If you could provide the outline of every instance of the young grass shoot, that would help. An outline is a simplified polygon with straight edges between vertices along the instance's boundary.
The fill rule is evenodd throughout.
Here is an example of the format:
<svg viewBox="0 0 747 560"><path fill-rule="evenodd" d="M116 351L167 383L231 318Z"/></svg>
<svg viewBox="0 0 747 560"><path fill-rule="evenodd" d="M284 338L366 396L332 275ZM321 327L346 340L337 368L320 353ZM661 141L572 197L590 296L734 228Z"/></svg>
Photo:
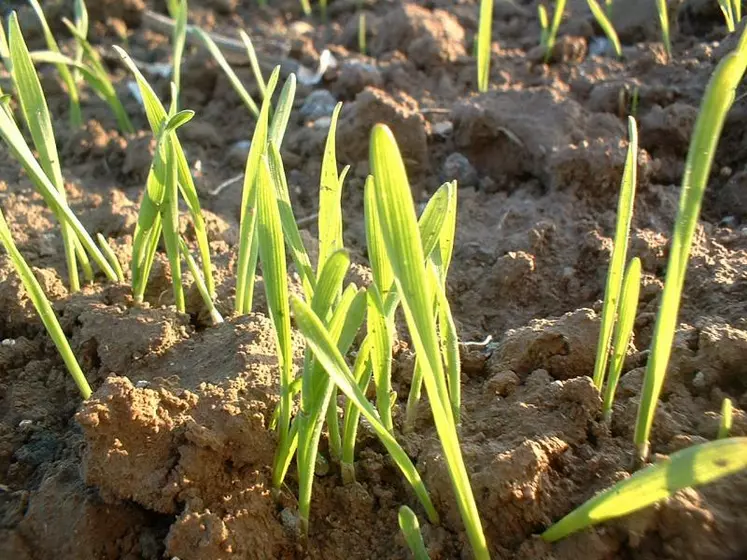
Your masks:
<svg viewBox="0 0 747 560"><path fill-rule="evenodd" d="M671 243L666 275L661 302L654 329L649 357L644 378L644 386L638 412L634 440L641 460L647 460L649 453L649 438L656 408L666 374L677 324L677 319L692 242L716 149L727 114L735 99L737 87L741 81L747 68L747 33L743 32L736 49L721 60L708 83L694 128L686 162L680 198Z"/></svg>
<svg viewBox="0 0 747 560"><path fill-rule="evenodd" d="M587 0L588 5L596 21L607 37L614 50L615 54L618 58L622 58L622 49L620 41L612 23L604 9L600 6L597 0Z"/></svg>

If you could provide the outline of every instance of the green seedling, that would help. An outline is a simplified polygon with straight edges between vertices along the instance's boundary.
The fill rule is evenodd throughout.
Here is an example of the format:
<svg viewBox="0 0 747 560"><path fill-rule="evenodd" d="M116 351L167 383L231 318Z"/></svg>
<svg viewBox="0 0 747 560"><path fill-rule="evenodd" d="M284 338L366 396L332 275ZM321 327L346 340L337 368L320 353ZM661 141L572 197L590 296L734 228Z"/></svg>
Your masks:
<svg viewBox="0 0 747 560"><path fill-rule="evenodd" d="M636 121L630 116L628 120L629 136L629 142L618 203L618 212L612 256L606 282L605 293L593 378L594 385L601 390L609 357L609 350L613 332L613 328L619 304L619 298L623 282L623 273L627 255L628 241L633 210L637 179L637 161L638 143Z"/></svg>
<svg viewBox="0 0 747 560"><path fill-rule="evenodd" d="M398 515L398 520L400 529L411 552L414 560L431 560L427 552L420 529L420 527L416 514L407 506L401 506Z"/></svg>
<svg viewBox="0 0 747 560"><path fill-rule="evenodd" d="M87 39L89 29L89 17L86 5L84 0L74 0L74 4L73 8L74 14L74 24L80 36ZM76 65L82 65L85 53L83 48L80 43L76 40L73 60L74 59ZM76 85L80 83L81 79L80 71L74 67L71 70L74 81Z"/></svg>
<svg viewBox="0 0 747 560"><path fill-rule="evenodd" d="M565 9L566 0L557 0L553 14L552 23L548 24L548 15L544 4L538 4L538 12L540 23L542 30L540 43L543 48L545 53L544 58L545 63L550 61L552 54L552 50L556 41L558 31Z"/></svg>
<svg viewBox="0 0 747 560"><path fill-rule="evenodd" d="M280 414L278 426L280 448L288 446L292 403L291 384L293 380L293 352L292 345L285 248L284 246L281 221L267 157L263 155L260 161L256 182L258 218L257 236L259 248L259 257L263 266L264 283L270 316L274 326L280 369Z"/></svg>
<svg viewBox="0 0 747 560"><path fill-rule="evenodd" d="M102 252L107 259L112 268L116 272L117 279L120 283L124 282L124 274L120 263L116 255L106 239L101 233L97 233L96 236L98 244Z"/></svg>
<svg viewBox="0 0 747 560"><path fill-rule="evenodd" d="M611 21L603 8L599 4L597 0L587 0L588 5L594 17L612 45L616 55L618 58L622 58L622 47L615 29Z"/></svg>
<svg viewBox="0 0 747 560"><path fill-rule="evenodd" d="M135 130L118 96L109 76L108 71L104 65L98 52L92 47L83 33L83 28L80 29L67 18L63 18L63 22L73 36L83 53L82 60L85 66L75 60L73 66L78 69L92 88L108 104L116 119L120 131L127 134L133 134ZM82 71L85 67L89 71Z"/></svg>
<svg viewBox="0 0 747 560"><path fill-rule="evenodd" d="M421 218L421 235L432 240L423 242L427 258L427 273L433 299L433 315L439 326L439 339L443 360L446 370L450 403L455 422L459 424L460 412L460 365L458 339L455 325L445 293L446 285L446 277L451 259L455 234L457 206L456 182L443 184L428 203ZM407 404L404 432L413 431L416 422L423 381L423 372L420 362L417 358Z"/></svg>
<svg viewBox="0 0 747 560"><path fill-rule="evenodd" d="M1 209L0 212L0 240L8 255L46 329L58 350L69 372L76 384L83 398L87 399L91 394L91 389L76 359L51 306L33 272L15 245L9 228Z"/></svg>
<svg viewBox="0 0 747 560"><path fill-rule="evenodd" d="M177 2L171 2L176 6L172 6L177 12L171 16L175 18L175 24L172 36L173 54L173 65L172 80L175 85L175 90L177 97L181 91L181 66L186 43L187 22L188 14L188 0L180 0Z"/></svg>
<svg viewBox="0 0 747 560"><path fill-rule="evenodd" d="M669 18L667 0L656 0L656 5L659 17L660 25L662 34L662 38L668 60L671 60L672 56L672 51L670 33Z"/></svg>
<svg viewBox="0 0 747 560"><path fill-rule="evenodd" d="M390 260L402 302L409 331L423 370L423 378L438 435L441 442L457 502L474 555L479 559L489 558L489 554L467 472L459 445L455 421L450 401L439 341L437 323L434 319L432 285L428 279L425 258L410 188L401 154L391 131L385 125L376 125L372 131L370 153L370 161L375 183L377 213L387 254Z"/></svg>
<svg viewBox="0 0 747 560"><path fill-rule="evenodd" d="M545 531L541 536L545 541L554 542L580 530L608 520L620 517L642 509L672 496L680 489L704 485L747 468L747 438L729 438L701 444L674 453L670 457L645 468L584 503Z"/></svg>
<svg viewBox="0 0 747 560"><path fill-rule="evenodd" d="M81 245L111 281L118 282L118 276L81 223L70 209L63 195L58 191L35 158L16 123L13 119L9 110L1 110L0 115L0 134L15 158L22 166L36 188L52 211L61 223L68 224L80 241Z"/></svg>
<svg viewBox="0 0 747 560"><path fill-rule="evenodd" d="M424 508L431 522L438 523L438 516L418 472L407 455L391 434L383 425L376 411L357 384L342 355L333 342L329 333L321 321L308 304L293 294L291 302L297 325L320 364L338 387L355 405L367 420L378 437L411 486Z"/></svg>
<svg viewBox="0 0 747 560"><path fill-rule="evenodd" d="M258 257L259 249L255 234L256 226L257 182L262 157L266 152L269 133L269 117L272 94L276 86L280 70L276 69L271 76L268 85L268 95L264 98L255 129L247 159L244 177L240 215L239 249L238 256L235 304L235 311L239 314L245 314L250 312L252 308L256 265Z"/></svg>
<svg viewBox="0 0 747 560"><path fill-rule="evenodd" d="M197 192L186 157L176 134L172 129L169 142L174 148L176 164L176 177L178 188L189 211L194 226L197 244L200 256L204 280L211 298L215 297L215 292L206 227ZM125 51L115 46L115 50L119 53L125 64L135 77L143 102L147 118L154 135L158 138L169 116L150 85ZM157 229L160 225L156 223L151 230L150 243L155 246L159 237ZM148 277L150 266L146 261L144 270L144 278ZM172 112L176 113L176 105L172 106ZM172 93L172 100L176 97Z"/></svg>
<svg viewBox="0 0 747 560"><path fill-rule="evenodd" d="M70 124L72 128L79 128L82 124L82 117L81 113L78 89L73 75L67 65L63 64L57 64L57 70L67 89L70 100L69 107L70 117ZM29 0L31 6L40 22L47 47L50 51L59 53L61 52L48 24L42 8L37 0Z"/></svg>
<svg viewBox="0 0 747 560"><path fill-rule="evenodd" d="M177 129L191 120L194 115L193 111L176 112L176 96L172 95L172 108L158 136L153 162L148 175L144 194L133 239L132 278L133 295L136 302L142 302L159 238L162 234L171 269L172 283L175 304L178 312L185 312L185 301L182 274L179 224L178 161L174 134Z"/></svg>
<svg viewBox="0 0 747 560"><path fill-rule="evenodd" d="M59 194L64 204L67 205L65 188L51 118L43 90L19 26L15 11L11 16L9 24L10 69L24 121L30 133L39 157L39 162L47 177ZM81 245L80 241L68 222L57 213L57 218L60 223L71 292L80 290L80 282L78 274L78 262L80 262L87 280L92 281L93 273L87 256Z"/></svg>
<svg viewBox="0 0 747 560"><path fill-rule="evenodd" d="M724 17L728 32L731 33L735 31L737 25L741 20L741 0L718 0L722 12Z"/></svg>
<svg viewBox="0 0 747 560"><path fill-rule="evenodd" d="M612 356L603 403L603 419L610 423L615 392L622 370L625 358L632 334L636 315L641 283L641 260L636 256L630 263L625 273L623 283L612 346Z"/></svg>
<svg viewBox="0 0 747 560"><path fill-rule="evenodd" d="M199 293L210 315L212 321L214 325L225 322L222 316L215 306L214 300L210 295L201 272L185 241L180 237L179 244L181 254L184 259L193 278Z"/></svg>
<svg viewBox="0 0 747 560"><path fill-rule="evenodd" d="M218 47L210 36L200 28L196 27L192 27L189 31L199 37L209 52L213 57L224 72L232 86L250 112L255 118L259 118L259 108L254 100L243 85L238 77Z"/></svg>
<svg viewBox="0 0 747 560"><path fill-rule="evenodd" d="M312 12L311 3L310 5L310 0L299 0L302 10L305 16L311 16Z"/></svg>
<svg viewBox="0 0 747 560"><path fill-rule="evenodd" d="M367 52L367 36L366 15L363 11L359 13L358 28L358 44L359 52L365 55Z"/></svg>
<svg viewBox="0 0 747 560"><path fill-rule="evenodd" d="M728 437L731 430L732 424L733 407L731 399L725 398L723 401L721 411L721 419L718 430L717 439L723 439Z"/></svg>
<svg viewBox="0 0 747 560"><path fill-rule="evenodd" d="M263 99L266 94L266 84L262 74L255 48L248 34L244 30L239 30L240 37L245 46L255 80L259 89Z"/></svg>
<svg viewBox="0 0 747 560"><path fill-rule="evenodd" d="M743 32L736 49L724 57L717 66L707 86L694 128L686 162L679 204L672 237L665 281L660 308L656 320L637 419L634 439L641 459L645 460L649 453L649 437L656 407L666 374L676 327L679 308L691 246L716 149L727 114L735 99L737 87L740 83L747 67L747 33Z"/></svg>
<svg viewBox="0 0 747 560"><path fill-rule="evenodd" d="M489 84L491 55L492 35L492 26L493 0L480 0L479 25L477 40L477 80L479 92L487 92Z"/></svg>

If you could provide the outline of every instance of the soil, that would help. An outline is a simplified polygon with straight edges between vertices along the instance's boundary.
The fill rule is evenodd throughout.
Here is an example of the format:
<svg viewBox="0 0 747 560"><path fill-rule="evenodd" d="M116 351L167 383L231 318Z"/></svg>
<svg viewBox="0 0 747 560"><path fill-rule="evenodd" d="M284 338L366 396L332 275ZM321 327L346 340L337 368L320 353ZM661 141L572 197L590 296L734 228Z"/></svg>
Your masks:
<svg viewBox="0 0 747 560"><path fill-rule="evenodd" d="M334 101L344 101L338 132L338 162L351 166L343 197L346 243L358 265L358 281L367 278L362 203L371 125L389 123L403 150L416 201L423 202L445 179L459 180L458 234L448 291L464 343L493 338L487 345L462 345L463 389L462 446L492 554L504 560L747 558L747 472L696 490L683 491L651 508L549 545L537 537L546 526L635 469L632 433L646 358L659 301L688 143L705 85L716 63L736 44L726 33L716 1L671 2L675 58L667 64L650 0L616 1L612 17L624 45L624 61L613 59L583 0L572 0L549 65L542 62L535 0L495 2L490 92L476 95L473 49L478 18L478 1L337 0L329 5L329 20L304 19L297 1L280 0L265 8L234 0L191 0L189 21L233 38L240 27L250 33L264 63L281 63L284 75L303 66L314 69L326 47L338 62L313 86L300 84L283 151L296 216L314 217L321 157ZM4 254L0 261L0 559L121 559L408 558L397 524L397 508L418 503L373 433L361 425L354 484L344 485L333 460L315 482L309 540L299 539L293 467L286 487L276 492L269 482L276 435L267 427L278 398L275 347L260 280L253 315L231 317L240 184L215 189L242 171L253 120L214 61L194 46L187 49L182 104L198 116L180 132L204 207L216 268L219 307L229 320L212 328L193 288L185 315L172 307L168 262L159 255L143 307L134 307L128 287L100 282L69 295L58 225L6 148L0 146L0 200L16 241L45 288L95 393L83 403ZM674 351L651 438L654 453L663 455L715 437L723 397L735 401L733 435L747 435L747 144L747 103L740 94L726 122L692 252ZM127 263L140 198L154 145L142 109L127 90L129 78L110 50L123 42L134 58L145 63L169 62L169 39L144 25L145 9L165 12L164 1L90 1L92 39L104 55L138 133L123 136L104 103L87 91L83 93L84 128L69 129L67 95L51 67L40 70L52 113L71 205L87 228L108 237L122 261ZM616 201L627 146L625 116L635 102L640 131L639 180L630 251L644 263L643 293L610 427L600 420L600 396L591 382L605 278L612 247ZM431 558L470 558L431 416L424 404L414 432L399 436L431 491L443 524L420 523ZM394 357L395 421L401 425L414 357L403 341ZM39 27L24 2L5 2L2 9L18 8L31 47L43 48ZM72 1L43 2L55 33L65 36L59 18L70 13ZM358 9L365 11L370 57L357 53ZM237 74L257 97L249 67L237 65ZM160 95L168 97L168 78L149 75ZM317 224L308 218L302 235L312 244ZM8 74L0 75L0 87L10 92Z"/></svg>

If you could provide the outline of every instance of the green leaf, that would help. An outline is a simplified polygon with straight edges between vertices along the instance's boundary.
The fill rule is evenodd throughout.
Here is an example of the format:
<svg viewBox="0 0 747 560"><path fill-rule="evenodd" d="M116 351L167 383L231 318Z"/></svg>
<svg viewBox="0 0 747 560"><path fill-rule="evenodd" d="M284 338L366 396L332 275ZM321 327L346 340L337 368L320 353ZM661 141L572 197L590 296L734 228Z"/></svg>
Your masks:
<svg viewBox="0 0 747 560"><path fill-rule="evenodd" d="M103 97L107 102L115 116L119 127L122 132L129 134L135 132L134 128L124 108L117 95L114 87L110 80L108 71L102 62L98 54L91 46L87 39L75 25L66 18L62 18L62 20L82 50L84 58L90 66L92 74L96 77L95 82L91 82L89 76L85 76L87 80ZM114 49L119 49L115 45Z"/></svg>
<svg viewBox="0 0 747 560"><path fill-rule="evenodd" d="M269 114L271 106L271 98L277 83L279 72L279 67L274 70L267 85L269 93L263 102L258 118L248 155L245 169L240 216L239 253L237 271L235 308L238 315L251 312L255 269L256 243L254 239L256 223L257 179L261 164L261 159L266 152L269 129Z"/></svg>
<svg viewBox="0 0 747 560"><path fill-rule="evenodd" d="M676 452L669 457L636 473L589 500L545 531L541 536L545 541L553 542L584 528L637 511L671 496L680 489L703 485L747 468L747 438L729 438L701 444Z"/></svg>
<svg viewBox="0 0 747 560"><path fill-rule="evenodd" d="M319 209L318 227L319 231L319 256L318 271L320 271L328 257L336 251L343 248L341 203L342 185L337 169L335 138L335 132L340 111L343 103L337 103L331 118L330 126L323 158L320 182Z"/></svg>
<svg viewBox="0 0 747 560"><path fill-rule="evenodd" d="M200 39L226 75L233 88L247 107L254 117L259 117L259 108L239 79L223 55L219 48L208 34L198 27L192 27L190 32L196 34ZM270 98L271 94L265 95L265 99Z"/></svg>
<svg viewBox="0 0 747 560"><path fill-rule="evenodd" d="M274 143L270 142L268 148L269 164L278 202L284 236L295 265L300 275L306 298L310 301L315 291L316 279L308 254L303 243L291 205L287 181L280 152Z"/></svg>
<svg viewBox="0 0 747 560"><path fill-rule="evenodd" d="M374 382L376 387L376 402L379 415L385 428L390 432L394 431L392 416L392 388L391 379L392 369L391 364L392 342L393 334L389 328L388 321L383 309L383 303L375 285L368 289L368 336L372 338L371 361Z"/></svg>
<svg viewBox="0 0 747 560"><path fill-rule="evenodd" d="M727 398L723 399L721 411L721 419L717 436L718 439L723 439L728 437L731 430L732 424L733 407L731 399Z"/></svg>
<svg viewBox="0 0 747 560"><path fill-rule="evenodd" d="M191 216L195 230L198 248L202 264L203 275L210 294L214 297L215 290L212 272L209 243L207 237L207 232L197 192L185 154L176 134L172 131L172 136L171 140L176 148L178 185ZM126 52L115 45L114 48L122 58L124 62L135 78L141 95L149 124L154 135L158 138L162 127L167 117L167 113L150 85Z"/></svg>
<svg viewBox="0 0 747 560"><path fill-rule="evenodd" d="M642 457L647 457L649 449L648 440L660 392L663 384L672 347L689 254L713 160L726 117L736 97L736 89L741 82L747 67L747 34L743 31L736 49L721 59L708 84L694 128L686 162L680 198L670 250L664 287L659 311L654 329L636 426L634 440Z"/></svg>
<svg viewBox="0 0 747 560"><path fill-rule="evenodd" d="M418 520L414 512L407 506L401 506L399 510L398 519L399 525L408 546L413 555L413 560L430 560L429 556L425 547Z"/></svg>
<svg viewBox="0 0 747 560"><path fill-rule="evenodd" d="M478 91L484 92L488 91L490 72L492 38L493 6L494 0L481 0L479 12L479 27L477 37L477 73Z"/></svg>
<svg viewBox="0 0 747 560"><path fill-rule="evenodd" d="M262 96L264 100L266 93L266 86L252 41L246 32L240 29L239 30L239 35L246 48L252 71ZM293 83L295 87L295 76L291 75L294 79Z"/></svg>
<svg viewBox="0 0 747 560"><path fill-rule="evenodd" d="M422 360L423 376L438 434L441 441L461 515L475 556L479 559L490 557L459 445L453 414L451 410L433 313L433 296L426 276L425 259L410 188L401 155L391 131L384 125L376 125L372 132L370 151L371 168L377 185L377 207L382 233L399 289L410 333L416 353Z"/></svg>
<svg viewBox="0 0 747 560"><path fill-rule="evenodd" d="M375 183L372 176L368 176L364 189L364 215L368 255L375 283L382 298L386 299L387 295L394 285L394 276L381 233L375 199Z"/></svg>
<svg viewBox="0 0 747 560"><path fill-rule="evenodd" d="M275 145L279 150L282 145L288 122L292 111L296 88L296 78L294 74L291 74L285 83L281 91L275 111L270 125L269 136L269 142Z"/></svg>
<svg viewBox="0 0 747 560"><path fill-rule="evenodd" d="M630 262L624 276L623 284L618 313L618 318L614 333L612 349L612 360L604 396L603 413L605 420L609 422L611 418L611 414L615 391L621 374L628 347L632 336L639 298L641 279L641 260L636 256Z"/></svg>
<svg viewBox="0 0 747 560"><path fill-rule="evenodd" d="M258 226L259 255L262 265L264 282L268 307L275 330L280 366L280 381L281 403L279 426L281 448L287 442L292 404L290 390L290 386L293 380L293 351L292 346L286 260L280 217L274 189L271 181L269 166L266 157L261 157L257 180Z"/></svg>
<svg viewBox="0 0 747 560"><path fill-rule="evenodd" d="M588 5L593 15L609 40L613 47L618 58L622 58L622 48L617 34L612 23L603 9L596 0L587 0Z"/></svg>
<svg viewBox="0 0 747 560"><path fill-rule="evenodd" d="M308 305L295 295L291 295L291 301L297 325L317 358L337 386L355 405L366 418L388 452L414 490L432 522L437 523L438 517L418 472L405 452L383 425L376 411L358 386L341 354L332 341L324 326Z"/></svg>
<svg viewBox="0 0 747 560"><path fill-rule="evenodd" d="M637 180L637 164L638 140L636 122L634 118L628 116L629 136L629 141L625 165L623 173L618 204L618 212L613 250L605 288L605 295L593 377L594 385L601 390L609 356L609 350L613 332L613 328L618 307L628 246L629 233L632 219Z"/></svg>
<svg viewBox="0 0 747 560"><path fill-rule="evenodd" d="M64 64L58 64L57 67L58 72L66 87L70 98L70 124L74 129L82 125L82 118L79 101L79 95L76 83L68 67ZM43 32L48 49L54 52L60 52L59 47L50 29L41 6L37 0L29 0L31 6L38 18Z"/></svg>
<svg viewBox="0 0 747 560"><path fill-rule="evenodd" d="M45 295L42 288L28 265L15 245L12 238L11 233L2 211L0 211L0 241L8 254L41 320L59 352L68 370L85 400L91 395L91 389L76 359L50 304Z"/></svg>

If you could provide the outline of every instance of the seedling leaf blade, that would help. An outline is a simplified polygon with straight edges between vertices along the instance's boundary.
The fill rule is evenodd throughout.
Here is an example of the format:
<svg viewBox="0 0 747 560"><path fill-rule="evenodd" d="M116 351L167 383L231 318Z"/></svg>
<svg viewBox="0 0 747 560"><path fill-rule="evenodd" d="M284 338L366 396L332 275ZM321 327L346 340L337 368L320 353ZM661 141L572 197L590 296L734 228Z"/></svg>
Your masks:
<svg viewBox="0 0 747 560"><path fill-rule="evenodd" d="M747 437L723 439L690 447L673 454L667 459L647 467L589 500L553 525L541 535L544 540L550 542L559 540L577 531L604 521L622 516L644 508L671 496L680 489L702 485L747 468Z"/></svg>

